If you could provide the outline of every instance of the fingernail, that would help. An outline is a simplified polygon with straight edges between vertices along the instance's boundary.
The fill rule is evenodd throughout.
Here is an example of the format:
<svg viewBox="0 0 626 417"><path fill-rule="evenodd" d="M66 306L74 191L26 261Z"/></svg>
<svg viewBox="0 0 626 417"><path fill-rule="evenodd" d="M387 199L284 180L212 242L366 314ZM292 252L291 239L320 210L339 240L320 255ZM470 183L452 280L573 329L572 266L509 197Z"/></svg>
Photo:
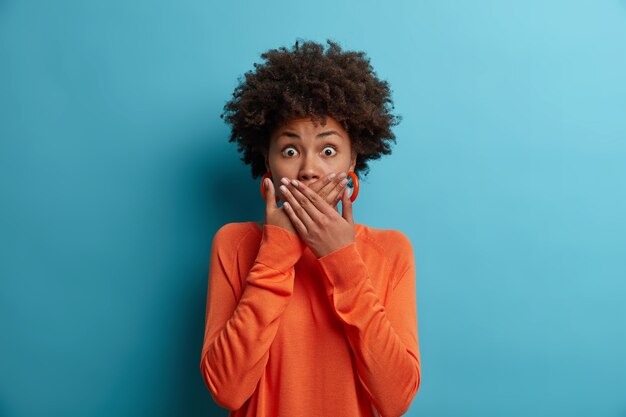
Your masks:
<svg viewBox="0 0 626 417"><path fill-rule="evenodd" d="M280 187L281 191L285 192L286 193L288 191L286 186L285 185L281 185Z"/></svg>
<svg viewBox="0 0 626 417"><path fill-rule="evenodd" d="M294 180L291 181L292 184L297 187L299 185L298 181L294 179Z"/></svg>
<svg viewBox="0 0 626 417"><path fill-rule="evenodd" d="M336 173L331 173L328 177L329 180L332 180L336 175Z"/></svg>
<svg viewBox="0 0 626 417"><path fill-rule="evenodd" d="M286 178L282 178L281 181L283 184L287 185L289 184L289 180Z"/></svg>
<svg viewBox="0 0 626 417"><path fill-rule="evenodd" d="M340 183L341 186L345 186L348 182L348 180L347 179L343 179Z"/></svg>
<svg viewBox="0 0 626 417"><path fill-rule="evenodd" d="M341 179L348 177L346 176L348 175L344 172L343 172L339 174L338 178Z"/></svg>

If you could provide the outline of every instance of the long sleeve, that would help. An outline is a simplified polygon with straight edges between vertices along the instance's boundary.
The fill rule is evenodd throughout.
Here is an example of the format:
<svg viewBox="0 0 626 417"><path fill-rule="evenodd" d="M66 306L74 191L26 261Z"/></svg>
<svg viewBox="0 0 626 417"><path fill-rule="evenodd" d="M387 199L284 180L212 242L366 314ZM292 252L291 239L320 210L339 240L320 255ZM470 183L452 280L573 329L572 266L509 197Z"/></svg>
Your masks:
<svg viewBox="0 0 626 417"><path fill-rule="evenodd" d="M264 225L261 243L253 265L246 278L246 284L239 300L232 284L240 279L236 261L239 242L234 242L226 226L219 230L214 237L210 260L204 341L202 350L200 367L203 378L215 401L221 406L231 410L238 410L253 393L266 365L269 355L269 349L275 337L281 317L293 293L294 281L294 266L306 247L298 236L278 226Z"/></svg>
<svg viewBox="0 0 626 417"><path fill-rule="evenodd" d="M420 360L417 333L417 321L415 271L413 252L410 242L403 234L398 233L398 241L393 243L402 247L403 265L397 275L392 293L388 297L387 304L383 305L375 291L366 266L354 242L317 259L325 275L325 284L332 308L342 322L348 339L355 357L358 376L376 410L384 417L400 416L408 410L421 382Z"/></svg>

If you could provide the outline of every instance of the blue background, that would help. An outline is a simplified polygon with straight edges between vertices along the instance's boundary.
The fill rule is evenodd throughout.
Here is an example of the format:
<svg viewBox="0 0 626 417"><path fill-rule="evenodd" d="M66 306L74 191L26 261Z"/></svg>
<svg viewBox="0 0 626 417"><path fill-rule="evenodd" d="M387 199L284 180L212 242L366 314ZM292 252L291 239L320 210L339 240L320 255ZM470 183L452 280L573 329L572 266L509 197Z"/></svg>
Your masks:
<svg viewBox="0 0 626 417"><path fill-rule="evenodd" d="M393 154L373 163L355 205L355 221L375 227L403 230L413 242L417 268L417 293L423 382L407 416L495 416L626 416L626 1L358 1L330 2L74 1L38 2L0 0L0 416L188 416L227 415L211 399L199 372L211 238L224 222L262 219L263 207L257 185L240 159L219 115L238 81L266 49L292 45L296 39L336 40L346 49L365 50L380 77L390 82L398 113L403 116Z"/></svg>

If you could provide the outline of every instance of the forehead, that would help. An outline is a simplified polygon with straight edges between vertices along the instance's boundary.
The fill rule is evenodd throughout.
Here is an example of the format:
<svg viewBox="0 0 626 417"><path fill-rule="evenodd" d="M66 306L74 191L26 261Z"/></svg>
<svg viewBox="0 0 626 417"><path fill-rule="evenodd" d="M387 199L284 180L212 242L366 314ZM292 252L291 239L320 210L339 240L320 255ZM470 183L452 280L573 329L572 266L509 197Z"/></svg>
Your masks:
<svg viewBox="0 0 626 417"><path fill-rule="evenodd" d="M325 125L322 125L321 121L319 120L314 123L311 118L294 118L278 126L273 132L272 137L275 138L285 132L291 132L297 134L302 137L307 136L315 136L323 132L334 131L345 140L349 140L348 133L343 128L334 118L327 116Z"/></svg>

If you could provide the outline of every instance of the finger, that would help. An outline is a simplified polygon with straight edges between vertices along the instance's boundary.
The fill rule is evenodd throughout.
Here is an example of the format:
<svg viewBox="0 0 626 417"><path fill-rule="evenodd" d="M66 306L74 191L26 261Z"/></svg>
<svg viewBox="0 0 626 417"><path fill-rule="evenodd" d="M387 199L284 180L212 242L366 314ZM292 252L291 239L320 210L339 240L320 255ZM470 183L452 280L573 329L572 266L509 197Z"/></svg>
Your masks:
<svg viewBox="0 0 626 417"><path fill-rule="evenodd" d="M308 212L311 208L312 204L307 198L301 195L297 199L288 187L283 184L279 187L284 197L289 204L288 205L295 214L303 223L307 230L314 225L314 223ZM294 189L294 187L292 186L289 188Z"/></svg>
<svg viewBox="0 0 626 417"><path fill-rule="evenodd" d="M266 189L266 197L265 201L266 205L266 211L269 211L273 209L277 208L276 202L275 199L275 192L273 182L271 179L267 178L265 180L264 178Z"/></svg>
<svg viewBox="0 0 626 417"><path fill-rule="evenodd" d="M322 183L319 189L313 188L311 185L318 185L316 183L309 185L309 188L316 192L322 196L326 196L334 187L335 182L337 177L337 173L333 172L324 177L323 181L318 182Z"/></svg>
<svg viewBox="0 0 626 417"><path fill-rule="evenodd" d="M321 178L310 184L309 183L309 188L310 188L314 191L319 194L332 180L336 175L335 173L331 173L331 174L325 176Z"/></svg>
<svg viewBox="0 0 626 417"><path fill-rule="evenodd" d="M344 191L348 182L347 178L344 177L344 178L338 181L338 182L331 191L328 196L327 201L332 201L333 204L337 204L341 199Z"/></svg>
<svg viewBox="0 0 626 417"><path fill-rule="evenodd" d="M323 198L313 191L303 183L293 180L290 189L298 201L309 201L308 205L304 206L311 218L317 222L319 222L321 215L333 216L336 212Z"/></svg>
<svg viewBox="0 0 626 417"><path fill-rule="evenodd" d="M330 204L337 202L336 197L335 199L336 195L335 191L341 192L341 187L339 184L346 175L345 173L339 173L339 176L333 173L328 176L330 179L328 182L318 193L321 196Z"/></svg>
<svg viewBox="0 0 626 417"><path fill-rule="evenodd" d="M282 207L287 214L294 227L300 236L305 236L308 232L307 228L294 211L293 207L288 203L290 202L285 202Z"/></svg>
<svg viewBox="0 0 626 417"><path fill-rule="evenodd" d="M339 184L341 183L343 179L347 178L347 173L345 172L339 172L338 174L334 176L330 182L326 187L329 193L332 189L336 189L339 188Z"/></svg>
<svg viewBox="0 0 626 417"><path fill-rule="evenodd" d="M350 199L350 194L348 189L346 188L344 191L342 201L342 217L347 221L352 224L354 224L353 215L352 202Z"/></svg>

